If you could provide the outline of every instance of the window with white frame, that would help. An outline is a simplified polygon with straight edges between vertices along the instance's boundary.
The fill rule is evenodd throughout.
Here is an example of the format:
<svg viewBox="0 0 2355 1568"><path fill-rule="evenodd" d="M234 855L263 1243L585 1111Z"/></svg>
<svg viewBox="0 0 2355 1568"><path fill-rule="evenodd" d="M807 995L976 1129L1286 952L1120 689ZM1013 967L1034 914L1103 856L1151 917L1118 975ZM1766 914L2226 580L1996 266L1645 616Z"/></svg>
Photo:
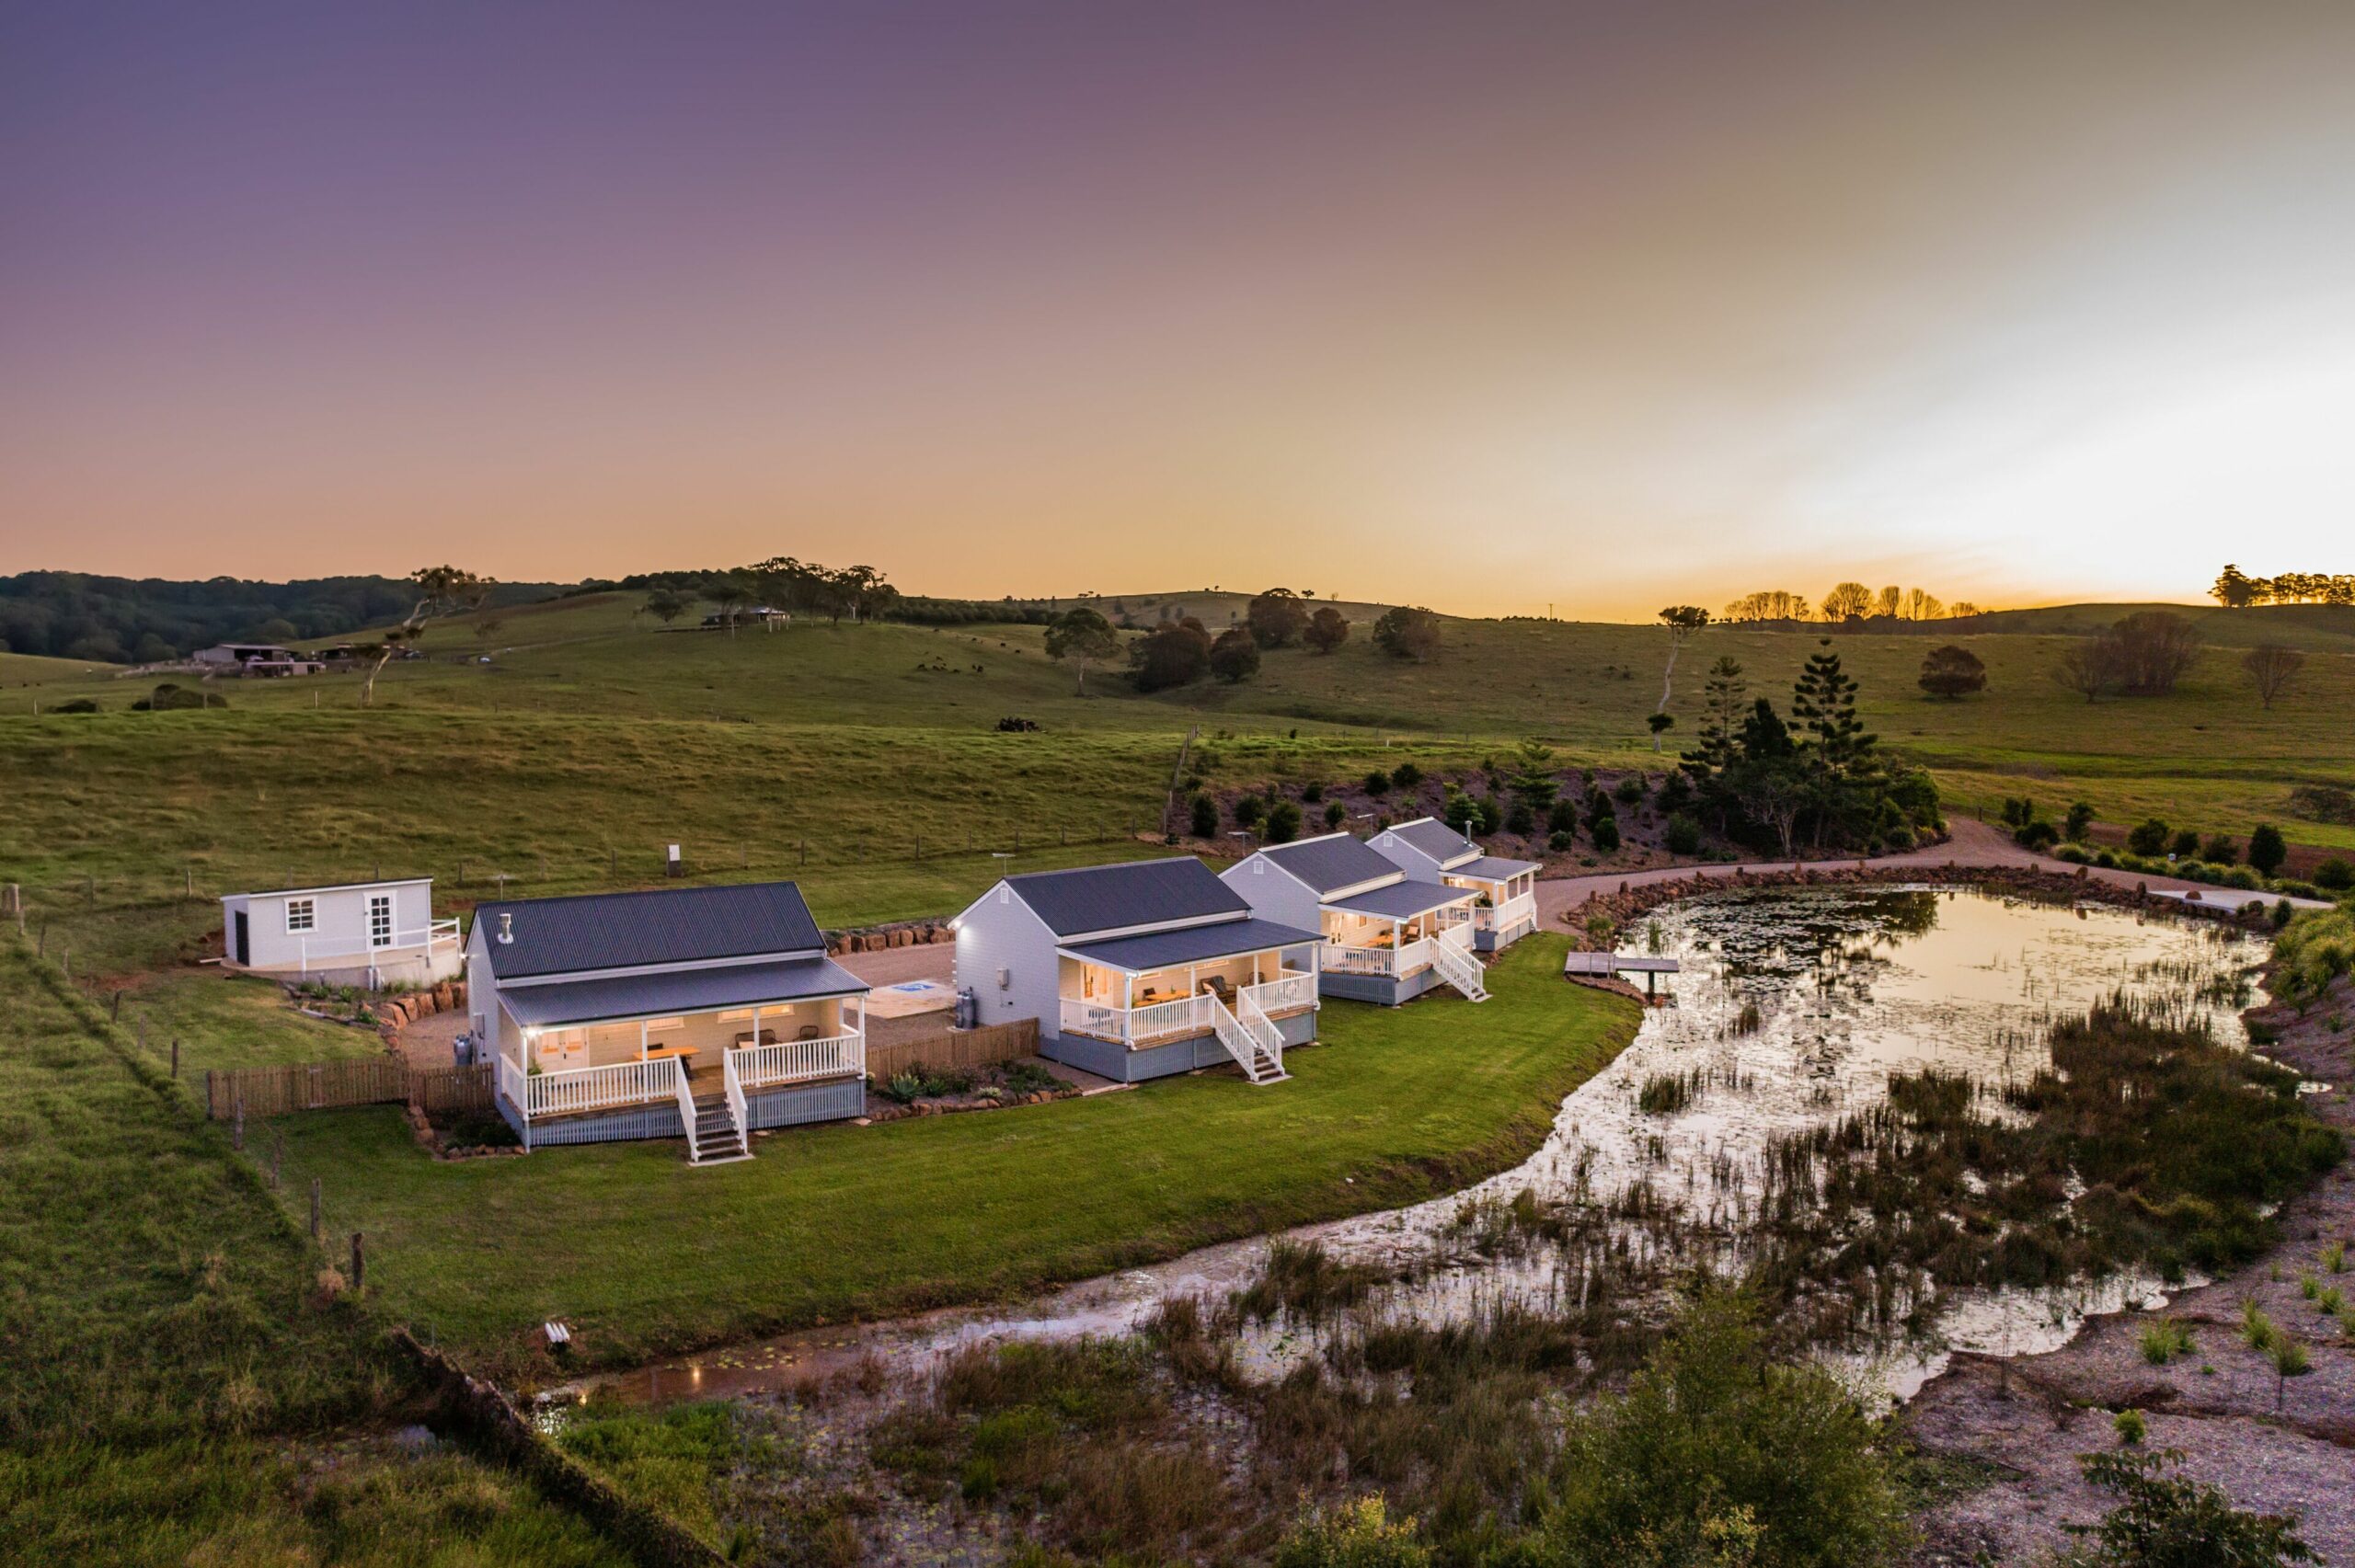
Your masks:
<svg viewBox="0 0 2355 1568"><path fill-rule="evenodd" d="M370 946L379 948L390 945L393 939L392 898L388 895L372 895L368 901L368 923Z"/></svg>
<svg viewBox="0 0 2355 1568"><path fill-rule="evenodd" d="M316 908L314 899L306 898L287 900L285 906L285 929L289 934L313 932L316 927Z"/></svg>

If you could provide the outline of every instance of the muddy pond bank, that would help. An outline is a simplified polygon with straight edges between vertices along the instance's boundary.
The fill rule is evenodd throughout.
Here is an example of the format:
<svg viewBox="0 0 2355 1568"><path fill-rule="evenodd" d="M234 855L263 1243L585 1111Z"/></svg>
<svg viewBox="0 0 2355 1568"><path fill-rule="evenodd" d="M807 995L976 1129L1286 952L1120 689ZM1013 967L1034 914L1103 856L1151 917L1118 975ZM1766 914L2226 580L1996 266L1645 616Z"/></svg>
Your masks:
<svg viewBox="0 0 2355 1568"><path fill-rule="evenodd" d="M2086 1196L2053 1176L2051 1149L2016 1137L2051 1082L2117 1066L2097 1051L2051 1082L2053 1025L2122 994L2134 999L2133 1026L2205 1031L2234 1059L2264 944L2227 927L1942 887L1875 885L1728 892L1650 910L1623 938L1683 958L1674 1005L1655 1011L1623 1056L1566 1100L1545 1148L1522 1165L1445 1199L1223 1247L1053 1293L1014 1311L968 1311L798 1335L608 1379L601 1394L653 1403L724 1397L798 1433L807 1482L858 1504L833 1517L879 1562L994 1561L1022 1528L995 1487L996 1416L958 1418L941 1386L997 1379L1005 1346L1028 1346L1065 1377L1107 1355L1125 1368L1120 1394L1153 1414L1125 1438L1125 1461L1176 1464L1264 1534L1296 1494L1379 1486L1422 1507L1503 1506L1513 1468L1545 1451L1542 1418L1639 1360L1677 1282L1787 1265L1788 1350L1809 1345L1858 1377L1903 1395L1925 1386L1923 1443L1994 1478L1949 1505L1935 1551L1970 1537L1969 1500L2039 1471L1988 1447L2035 1424L1968 1419L2029 1409L1952 1403L1997 1356L2055 1356L2131 1320L2100 1317L2200 1290L2203 1275L2183 1256L2093 1279L2035 1276L2038 1257L2004 1254L1973 1234L2065 1215ZM1855 1174L1882 1160L1873 1139L1900 1118L1967 1135L1969 1147L2018 1141L1992 1194L1955 1169L1936 1196L1963 1221L1907 1249L1869 1250L1882 1225ZM2046 1263L2062 1270L2092 1255L2051 1244ZM1993 1257L1986 1282L1940 1275ZM1831 1230L1795 1221L1820 1210L1842 1217ZM1249 1551L1248 1532L1220 1538L1223 1550Z"/></svg>
<svg viewBox="0 0 2355 1568"><path fill-rule="evenodd" d="M2139 1313L2095 1319L2065 1346L2014 1360L1967 1355L1927 1385L1904 1414L1904 1433L1924 1451L1985 1468L1989 1483L1925 1512L1923 1563L2029 1561L2064 1540L2065 1527L2097 1519L2107 1502L2083 1481L2076 1456L2117 1446L2112 1418L2128 1408L2143 1413L2146 1448L2183 1452L2185 1473L2223 1487L2240 1508L2300 1516L2302 1536L2329 1562L2355 1562L2355 1342L2345 1314L2320 1310L2329 1289L2355 1298L2355 1171L2345 1164L2280 1209L2281 1240L2251 1263L2174 1297L2162 1318L2182 1327L2181 1351L2155 1363L2142 1343L2155 1318ZM2346 1136L2355 1132L2355 981L2346 978L2304 1007L2269 1003L2247 1014L2268 1054L2305 1077L2313 1113ZM2312 1370L2284 1380L2245 1334L2248 1302L2307 1350Z"/></svg>

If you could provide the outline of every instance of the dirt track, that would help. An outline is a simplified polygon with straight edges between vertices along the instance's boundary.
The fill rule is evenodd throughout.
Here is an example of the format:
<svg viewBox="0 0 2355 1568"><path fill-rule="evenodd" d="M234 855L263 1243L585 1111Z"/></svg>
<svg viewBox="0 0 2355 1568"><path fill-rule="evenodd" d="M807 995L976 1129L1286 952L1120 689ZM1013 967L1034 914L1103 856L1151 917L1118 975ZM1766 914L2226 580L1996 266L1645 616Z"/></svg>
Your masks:
<svg viewBox="0 0 2355 1568"><path fill-rule="evenodd" d="M2074 876L2080 866L2023 850L2000 830L1974 819L1958 818L1949 821L1950 837L1947 842L1863 861L1873 867L1921 867L1926 874L1955 865L1964 868L2029 867ZM1540 923L1557 925L1594 895L1614 892L1623 885L1634 887L1706 876L1725 880L1738 869L1752 876L1788 870L1796 864L1788 859L1696 866L1682 866L1539 880L1535 885ZM2154 891L2198 891L2203 885L2183 879L2086 866L2089 876L2129 889L2142 885ZM1823 866L1856 864L1855 859L1805 863Z"/></svg>

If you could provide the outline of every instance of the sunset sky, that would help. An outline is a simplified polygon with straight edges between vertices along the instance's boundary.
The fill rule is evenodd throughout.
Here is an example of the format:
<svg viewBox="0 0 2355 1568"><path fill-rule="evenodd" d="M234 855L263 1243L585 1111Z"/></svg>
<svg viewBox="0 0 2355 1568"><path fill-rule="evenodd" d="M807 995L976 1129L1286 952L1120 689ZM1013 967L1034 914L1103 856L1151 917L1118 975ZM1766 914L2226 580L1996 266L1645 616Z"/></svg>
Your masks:
<svg viewBox="0 0 2355 1568"><path fill-rule="evenodd" d="M2355 5L1330 6L250 5L224 4L0 6L0 572L43 567L176 577L396 572L443 558L507 578L562 578L795 555L876 565L911 591L979 595L1285 585L1457 611L1614 617L1854 577L2000 603L2198 595L2217 568L2355 570Z"/></svg>

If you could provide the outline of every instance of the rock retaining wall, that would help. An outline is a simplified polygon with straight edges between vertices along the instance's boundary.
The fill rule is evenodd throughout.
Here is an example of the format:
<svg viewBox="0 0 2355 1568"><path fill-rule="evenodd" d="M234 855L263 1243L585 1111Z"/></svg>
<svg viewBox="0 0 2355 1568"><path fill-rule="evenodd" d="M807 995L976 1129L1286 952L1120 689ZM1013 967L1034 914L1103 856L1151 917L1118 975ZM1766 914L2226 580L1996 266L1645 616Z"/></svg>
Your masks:
<svg viewBox="0 0 2355 1568"><path fill-rule="evenodd" d="M946 921L924 920L844 930L830 930L822 933L828 954L868 952L890 948L953 942L955 934Z"/></svg>

